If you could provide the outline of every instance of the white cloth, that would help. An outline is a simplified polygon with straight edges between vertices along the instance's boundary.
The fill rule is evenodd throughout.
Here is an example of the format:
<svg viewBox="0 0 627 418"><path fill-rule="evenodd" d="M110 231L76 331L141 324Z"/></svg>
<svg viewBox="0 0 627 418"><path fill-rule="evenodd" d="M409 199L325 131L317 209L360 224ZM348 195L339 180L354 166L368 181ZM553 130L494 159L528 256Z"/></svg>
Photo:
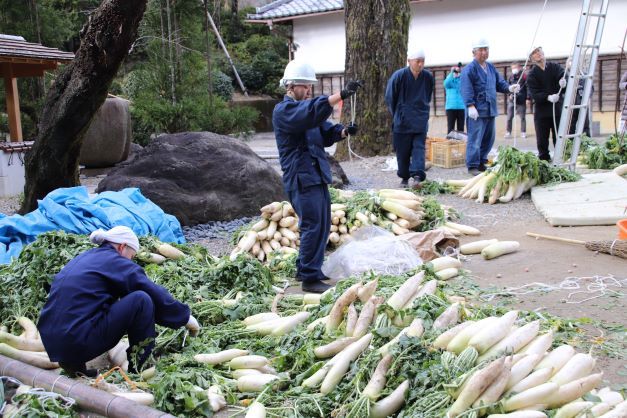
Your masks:
<svg viewBox="0 0 627 418"><path fill-rule="evenodd" d="M509 86L509 91L516 94L520 92L520 85L518 84L514 84Z"/></svg>
<svg viewBox="0 0 627 418"><path fill-rule="evenodd" d="M419 48L416 48L408 52L408 59L425 59L425 53L423 49Z"/></svg>
<svg viewBox="0 0 627 418"><path fill-rule="evenodd" d="M478 113L477 109L475 107L472 107L468 108L468 117L474 120L477 120L478 116L479 116Z"/></svg>
<svg viewBox="0 0 627 418"><path fill-rule="evenodd" d="M548 96L547 100L552 103L557 103L559 100L559 94L557 93Z"/></svg>
<svg viewBox="0 0 627 418"><path fill-rule="evenodd" d="M119 244L125 244L137 252L139 249L139 242L135 233L129 228L125 226L117 226L107 231L100 229L93 231L90 235L90 241L95 244L101 244L104 242L109 242Z"/></svg>
<svg viewBox="0 0 627 418"><path fill-rule="evenodd" d="M559 84L560 88L565 88L567 84L567 83L566 79L562 78L559 80Z"/></svg>

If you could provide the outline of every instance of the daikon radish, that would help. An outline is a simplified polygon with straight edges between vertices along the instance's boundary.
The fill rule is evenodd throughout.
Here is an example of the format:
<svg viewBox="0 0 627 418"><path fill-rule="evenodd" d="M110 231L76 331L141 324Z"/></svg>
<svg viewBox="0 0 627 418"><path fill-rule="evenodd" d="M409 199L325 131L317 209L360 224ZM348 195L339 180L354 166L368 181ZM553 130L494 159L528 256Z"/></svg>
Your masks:
<svg viewBox="0 0 627 418"><path fill-rule="evenodd" d="M255 223L251 228L252 231L259 232L267 228L269 224L269 221L266 219L261 219L261 220Z"/></svg>
<svg viewBox="0 0 627 418"><path fill-rule="evenodd" d="M620 176L624 176L627 175L627 164L624 164L614 168L613 171L616 174Z"/></svg>
<svg viewBox="0 0 627 418"><path fill-rule="evenodd" d="M326 322L326 331L329 333L336 329L342 321L344 309L345 309L358 298L358 292L361 287L361 281L347 288L344 292L335 302L329 314L328 320Z"/></svg>
<svg viewBox="0 0 627 418"><path fill-rule="evenodd" d="M458 193L459 196L463 196L465 193L471 189L484 178L484 174L482 173L467 181L466 183Z"/></svg>
<svg viewBox="0 0 627 418"><path fill-rule="evenodd" d="M468 345L468 342L479 332L486 329L491 326L493 322L497 322L500 319L496 317L489 317L481 320L463 329L456 335L452 339L447 345L446 350L458 354L462 352Z"/></svg>
<svg viewBox="0 0 627 418"><path fill-rule="evenodd" d="M25 333L24 337L27 339L31 339L36 340L38 336L38 331L36 326L33 321L26 317L17 317L18 324L23 328Z"/></svg>
<svg viewBox="0 0 627 418"><path fill-rule="evenodd" d="M352 335L353 336L360 338L366 334L375 316L378 305L382 302L382 298L373 297L368 300L365 304L359 316L354 329Z"/></svg>
<svg viewBox="0 0 627 418"><path fill-rule="evenodd" d="M435 273L439 280L445 281L458 276L460 271L456 268L448 268L439 271Z"/></svg>
<svg viewBox="0 0 627 418"><path fill-rule="evenodd" d="M215 365L227 362L237 357L246 356L249 354L249 350L233 349L228 349L216 353L206 354L198 354L194 355L194 360L204 364Z"/></svg>
<svg viewBox="0 0 627 418"><path fill-rule="evenodd" d="M521 354L537 354L544 355L551 346L553 342L554 335L552 330L544 334L539 335L530 342L519 351L517 351Z"/></svg>
<svg viewBox="0 0 627 418"><path fill-rule="evenodd" d="M622 418L627 417L627 401L623 401L611 410L608 412L602 415L598 418Z"/></svg>
<svg viewBox="0 0 627 418"><path fill-rule="evenodd" d="M288 216L281 219L280 218L279 225L281 227L288 228L297 222L296 218L292 216Z"/></svg>
<svg viewBox="0 0 627 418"><path fill-rule="evenodd" d="M544 402L552 409L558 407L575 400L586 394L600 384L602 380L603 373L598 373L587 376L562 385L558 388L560 389Z"/></svg>
<svg viewBox="0 0 627 418"><path fill-rule="evenodd" d="M310 312L300 312L296 314L289 317L284 318L276 327L271 333L271 335L278 336L284 335L290 332L303 322L308 319L311 314Z"/></svg>
<svg viewBox="0 0 627 418"><path fill-rule="evenodd" d="M338 233L336 232L331 232L329 235L329 241L334 244L339 243L340 239L340 237Z"/></svg>
<svg viewBox="0 0 627 418"><path fill-rule="evenodd" d="M390 354L386 354L379 362L368 383L362 392L362 395L374 401L380 396L381 392L384 388L387 380L386 376L391 366L393 358Z"/></svg>
<svg viewBox="0 0 627 418"><path fill-rule="evenodd" d="M454 327L443 333L434 340L433 345L436 348L445 349L452 339L457 335L463 330L469 326L475 323L475 321L467 321L457 325Z"/></svg>
<svg viewBox="0 0 627 418"><path fill-rule="evenodd" d="M491 414L486 418L547 418L547 416L544 412L532 410L520 410L522 411L517 411L505 414Z"/></svg>
<svg viewBox="0 0 627 418"><path fill-rule="evenodd" d="M52 362L44 357L28 351L24 351L13 347L5 343L0 343L0 354L11 358L31 365L37 367L44 369L55 369L59 367L58 363Z"/></svg>
<svg viewBox="0 0 627 418"><path fill-rule="evenodd" d="M500 241L484 248L481 252L484 259L491 259L507 254L515 252L519 249L520 245L517 241Z"/></svg>
<svg viewBox="0 0 627 418"><path fill-rule="evenodd" d="M320 392L326 395L332 391L342 379L349 368L352 361L355 361L360 354L368 347L372 338L372 334L367 334L347 347L338 354L322 383L320 388Z"/></svg>
<svg viewBox="0 0 627 418"><path fill-rule="evenodd" d="M505 358L501 358L490 363L484 368L473 373L464 384L463 388L456 400L450 408L446 417L454 418L467 410L492 383L499 375L502 371L504 367Z"/></svg>
<svg viewBox="0 0 627 418"><path fill-rule="evenodd" d="M362 303L366 302L373 296L376 291L378 284L378 278L370 281L360 288L358 292L358 297Z"/></svg>
<svg viewBox="0 0 627 418"><path fill-rule="evenodd" d="M465 255L478 254L485 248L492 244L493 244L499 241L496 239L492 239L488 240L483 240L471 242L460 246L460 252Z"/></svg>
<svg viewBox="0 0 627 418"><path fill-rule="evenodd" d="M425 283L416 293L413 298L418 298L428 294L433 295L437 289L437 280L432 280L430 281Z"/></svg>
<svg viewBox="0 0 627 418"><path fill-rule="evenodd" d="M282 209L282 202L273 202L261 208L261 212L267 212L274 213Z"/></svg>
<svg viewBox="0 0 627 418"><path fill-rule="evenodd" d="M603 402L595 404L593 407L590 408L589 412L587 412L587 415L589 415L593 417L598 417L606 413L612 409L611 406Z"/></svg>
<svg viewBox="0 0 627 418"><path fill-rule="evenodd" d="M444 226L451 228L456 229L463 233L465 235L480 235L480 231L477 229L473 227L466 225L455 223L449 221L444 223Z"/></svg>
<svg viewBox="0 0 627 418"><path fill-rule="evenodd" d="M243 356L238 356L231 359L228 364L231 369L252 369L262 367L268 364L268 360L266 357L258 355L245 355Z"/></svg>
<svg viewBox="0 0 627 418"><path fill-rule="evenodd" d="M176 260L184 257L185 254L183 252L169 244L165 243L162 243L156 246L158 252L162 255L170 259ZM248 249L245 249L246 252L254 243L254 240Z"/></svg>
<svg viewBox="0 0 627 418"><path fill-rule="evenodd" d="M389 351L400 339L404 335L411 337L420 337L424 331L424 327L422 319L418 318L415 318L410 325L400 331L393 339L383 346L378 350L381 355L386 355Z"/></svg>
<svg viewBox="0 0 627 418"><path fill-rule="evenodd" d="M330 227L330 231L331 233L336 232L336 234L339 230L338 226L333 224Z"/></svg>
<svg viewBox="0 0 627 418"><path fill-rule="evenodd" d="M279 377L271 374L252 374L241 376L237 381L237 387L240 392L261 392L265 386L275 380L279 379Z"/></svg>
<svg viewBox="0 0 627 418"><path fill-rule="evenodd" d="M273 312L264 312L262 313L256 314L248 317L243 320L244 324L247 325L251 325L271 320L280 319L279 315Z"/></svg>
<svg viewBox="0 0 627 418"><path fill-rule="evenodd" d="M553 374L557 373L576 353L575 349L569 345L561 345L548 353L538 364L534 369L537 370L543 368L549 367L553 369Z"/></svg>
<svg viewBox="0 0 627 418"><path fill-rule="evenodd" d="M264 405L257 401L254 401L250 406L244 418L266 418L266 410Z"/></svg>
<svg viewBox="0 0 627 418"><path fill-rule="evenodd" d="M271 221L266 231L267 240L268 239L273 239L278 227L278 222L274 221Z"/></svg>
<svg viewBox="0 0 627 418"><path fill-rule="evenodd" d="M19 337L7 332L0 332L0 343L5 343L17 349L27 351L45 351L44 345L41 340L31 339L27 339L23 337Z"/></svg>
<svg viewBox="0 0 627 418"><path fill-rule="evenodd" d="M551 376L552 372L552 368L544 368L535 371L523 379L521 380L508 390L509 393L519 393L531 388L547 382Z"/></svg>
<svg viewBox="0 0 627 418"><path fill-rule="evenodd" d="M226 407L227 403L225 398L219 386L217 385L212 385L207 391L207 397L211 408L213 412L217 412Z"/></svg>
<svg viewBox="0 0 627 418"><path fill-rule="evenodd" d="M352 303L348 307L346 318L345 335L349 337L353 335L356 323L358 319L359 315L356 309Z"/></svg>
<svg viewBox="0 0 627 418"><path fill-rule="evenodd" d="M442 225L437 228L439 229L454 236L462 236L463 234L462 232L456 229L453 229Z"/></svg>
<svg viewBox="0 0 627 418"><path fill-rule="evenodd" d="M326 363L319 369L309 377L302 382L301 386L310 388L317 387L324 379L328 373L332 366L334 361L339 354L339 353Z"/></svg>
<svg viewBox="0 0 627 418"><path fill-rule="evenodd" d="M254 231L247 231L244 235L239 241L237 245L240 248L244 251L249 251L254 245L257 240L257 233Z"/></svg>
<svg viewBox="0 0 627 418"><path fill-rule="evenodd" d="M445 329L450 326L457 323L459 321L460 313L460 303L455 303L450 305L446 310L435 319L432 325L433 329Z"/></svg>
<svg viewBox="0 0 627 418"><path fill-rule="evenodd" d="M608 386L607 391L600 391L596 394L601 400L611 406L615 406L619 404L624 401L623 397L620 393L615 391L611 391Z"/></svg>
<svg viewBox="0 0 627 418"><path fill-rule="evenodd" d="M548 382L532 388L520 393L514 395L510 397L503 402L503 409L507 412L523 409L529 406L547 403L549 399L557 393L560 387L555 383L551 382Z"/></svg>
<svg viewBox="0 0 627 418"><path fill-rule="evenodd" d="M359 337L343 337L328 344L314 348L314 355L318 358L326 358L331 357L338 353L351 344L359 339Z"/></svg>
<svg viewBox="0 0 627 418"><path fill-rule="evenodd" d="M509 202L513 199L517 189L518 185L518 183L514 182L510 183L509 182L508 188L506 194L498 199L500 203L505 203Z"/></svg>
<svg viewBox="0 0 627 418"><path fill-rule="evenodd" d="M429 263L435 272L437 272L449 268L461 268L461 263L458 259L448 256L432 259Z"/></svg>
<svg viewBox="0 0 627 418"><path fill-rule="evenodd" d="M505 186L503 181L499 179L490 192L488 199L488 203L491 204L495 204L497 201L501 193L501 189Z"/></svg>
<svg viewBox="0 0 627 418"><path fill-rule="evenodd" d="M492 404L499 400L504 392L511 375L512 359L511 357L507 357L504 362L502 370L489 386L483 392L476 401L472 404L473 408L479 407ZM485 409L479 413L482 415L485 411Z"/></svg>
<svg viewBox="0 0 627 418"><path fill-rule="evenodd" d="M401 309L407 302L411 296L415 293L422 282L424 278L424 271L420 271L420 272L412 276L405 281L394 293L387 301L387 305L397 310Z"/></svg>
<svg viewBox="0 0 627 418"><path fill-rule="evenodd" d="M481 330L468 341L468 345L474 347L480 354L485 352L494 345L504 338L507 334L517 318L518 311L510 311L502 316L489 327L487 327Z"/></svg>
<svg viewBox="0 0 627 418"><path fill-rule="evenodd" d="M382 208L397 215L398 217L403 218L408 220L412 220L416 219L415 211L404 206L390 201L385 199L381 204Z"/></svg>
<svg viewBox="0 0 627 418"><path fill-rule="evenodd" d="M450 186L453 187L463 187L468 184L468 182L472 179L448 179L450 180L445 180L445 183Z"/></svg>
<svg viewBox="0 0 627 418"><path fill-rule="evenodd" d="M533 368L540 360L542 356L537 354L531 354L527 355L513 365L511 370L511 374L505 389L509 391L511 389L529 375L533 369Z"/></svg>
<svg viewBox="0 0 627 418"><path fill-rule="evenodd" d="M255 369L234 369L231 374L233 378L237 380L238 379L243 376L248 375L258 374L262 374L261 370Z"/></svg>
<svg viewBox="0 0 627 418"><path fill-rule="evenodd" d="M388 396L373 404L370 410L369 418L384 418L395 414L404 405L406 393L409 389L409 380L405 380Z"/></svg>
<svg viewBox="0 0 627 418"><path fill-rule="evenodd" d="M589 409L595 404L589 401L574 401L565 405L558 409L554 417L555 418L575 418L579 413Z"/></svg>
<svg viewBox="0 0 627 418"><path fill-rule="evenodd" d="M137 403L141 405L149 406L154 403L154 397L152 394L145 392L111 392L112 395L124 398L132 401Z"/></svg>
<svg viewBox="0 0 627 418"><path fill-rule="evenodd" d="M315 320L306 327L307 331L313 331L317 325L326 325L326 323L328 320L328 316L324 316L326 317L322 317Z"/></svg>
<svg viewBox="0 0 627 418"><path fill-rule="evenodd" d="M146 369L141 372L141 374L140 374L143 381L148 381L152 379L156 375L156 371L157 371L155 366L153 366L151 367Z"/></svg>
<svg viewBox="0 0 627 418"><path fill-rule="evenodd" d="M396 189L380 189L378 192L379 196L386 198L401 200L416 200L420 201L421 199L413 193L408 191Z"/></svg>
<svg viewBox="0 0 627 418"><path fill-rule="evenodd" d="M127 359L127 353L126 351L129 346L129 342L125 339L120 340L112 349L108 351L108 358L112 366L121 366Z"/></svg>
<svg viewBox="0 0 627 418"><path fill-rule="evenodd" d="M488 350L479 360L492 358L507 353L516 353L523 347L536 337L539 331L539 321L533 321L507 334L503 339ZM537 360L540 361L540 355Z"/></svg>
<svg viewBox="0 0 627 418"><path fill-rule="evenodd" d="M560 386L578 379L589 375L592 371L595 365L595 361L593 357L588 354L577 353L549 380L556 383Z"/></svg>

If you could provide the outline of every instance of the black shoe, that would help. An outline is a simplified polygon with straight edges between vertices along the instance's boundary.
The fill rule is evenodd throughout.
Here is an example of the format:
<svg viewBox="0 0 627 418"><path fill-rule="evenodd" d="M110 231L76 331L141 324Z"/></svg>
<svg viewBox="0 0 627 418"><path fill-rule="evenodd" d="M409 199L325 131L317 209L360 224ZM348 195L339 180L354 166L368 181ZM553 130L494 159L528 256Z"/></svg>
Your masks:
<svg viewBox="0 0 627 418"><path fill-rule="evenodd" d="M400 183L400 187L403 188L409 187L408 186L408 179L402 179Z"/></svg>
<svg viewBox="0 0 627 418"><path fill-rule="evenodd" d="M485 163L481 163L478 168L478 171L481 172L485 172L487 168L486 167L484 164Z"/></svg>
<svg viewBox="0 0 627 418"><path fill-rule="evenodd" d="M317 293L323 293L327 290L332 287L332 286L321 281L307 281L302 283L302 289L304 292Z"/></svg>
<svg viewBox="0 0 627 418"><path fill-rule="evenodd" d="M474 176L476 176L481 173L477 168L469 168L468 171L468 173Z"/></svg>
<svg viewBox="0 0 627 418"><path fill-rule="evenodd" d="M67 373L69 377L73 378L83 376L94 378L98 376L98 371L95 369L87 369L85 364L70 364L59 362L60 367Z"/></svg>
<svg viewBox="0 0 627 418"><path fill-rule="evenodd" d="M421 181L422 181L420 177L418 176L414 176L413 179L412 189L417 190L419 190L422 186Z"/></svg>

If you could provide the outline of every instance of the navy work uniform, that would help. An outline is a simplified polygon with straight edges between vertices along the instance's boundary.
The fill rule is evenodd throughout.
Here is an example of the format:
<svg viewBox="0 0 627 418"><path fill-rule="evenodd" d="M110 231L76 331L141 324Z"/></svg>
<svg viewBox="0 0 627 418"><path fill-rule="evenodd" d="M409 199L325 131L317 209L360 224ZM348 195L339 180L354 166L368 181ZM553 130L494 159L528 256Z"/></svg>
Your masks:
<svg viewBox="0 0 627 418"><path fill-rule="evenodd" d="M330 231L331 217L328 186L332 181L331 169L324 149L341 140L344 126L340 124L333 124L327 121L333 110L326 96L320 96L313 99L298 101L286 95L282 101L276 105L273 114L273 125L279 153L280 164L283 172L283 182L286 192L295 211L299 218L300 242L296 276L304 282L314 282L327 279L321 271L324 258L324 252Z"/></svg>
<svg viewBox="0 0 627 418"><path fill-rule="evenodd" d="M434 80L433 75L427 70L421 70L416 79L408 66L396 71L388 81L386 89L385 98L388 109L393 116L393 144L396 152L398 167L397 175L404 180L417 176L421 182L426 178L425 167L425 142L427 133L431 99L433 90Z"/></svg>
<svg viewBox="0 0 627 418"><path fill-rule="evenodd" d="M155 323L172 328L184 327L190 316L190 308L174 299L167 290L151 281L140 266L119 254L111 244L104 243L99 247L86 251L69 262L54 278L48 298L39 318L38 327L44 346L51 360L72 365L82 364L100 355L114 347L126 333L131 344L127 351L130 364L129 368L141 366L154 348ZM145 347L135 364L131 355L133 348L138 347L143 343Z"/></svg>
<svg viewBox="0 0 627 418"><path fill-rule="evenodd" d="M467 110L470 105L474 105L478 113L477 121L467 117L468 140L466 154L466 164L468 169L477 169L481 165L485 165L488 160L488 155L495 141L495 118L498 114L497 107L497 92L509 94L509 85L491 63L485 62L485 70L475 59L464 68L461 77L461 88L463 100Z"/></svg>

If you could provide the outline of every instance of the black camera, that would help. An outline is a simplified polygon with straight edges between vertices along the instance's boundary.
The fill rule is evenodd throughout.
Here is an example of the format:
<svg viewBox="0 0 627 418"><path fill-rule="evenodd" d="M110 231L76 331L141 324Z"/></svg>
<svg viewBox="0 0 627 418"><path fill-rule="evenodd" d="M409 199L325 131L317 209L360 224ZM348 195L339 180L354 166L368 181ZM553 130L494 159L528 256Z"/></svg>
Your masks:
<svg viewBox="0 0 627 418"><path fill-rule="evenodd" d="M457 68L456 68L452 71L455 73L459 73L459 68L461 68L462 64L463 63L459 62L458 61Z"/></svg>

